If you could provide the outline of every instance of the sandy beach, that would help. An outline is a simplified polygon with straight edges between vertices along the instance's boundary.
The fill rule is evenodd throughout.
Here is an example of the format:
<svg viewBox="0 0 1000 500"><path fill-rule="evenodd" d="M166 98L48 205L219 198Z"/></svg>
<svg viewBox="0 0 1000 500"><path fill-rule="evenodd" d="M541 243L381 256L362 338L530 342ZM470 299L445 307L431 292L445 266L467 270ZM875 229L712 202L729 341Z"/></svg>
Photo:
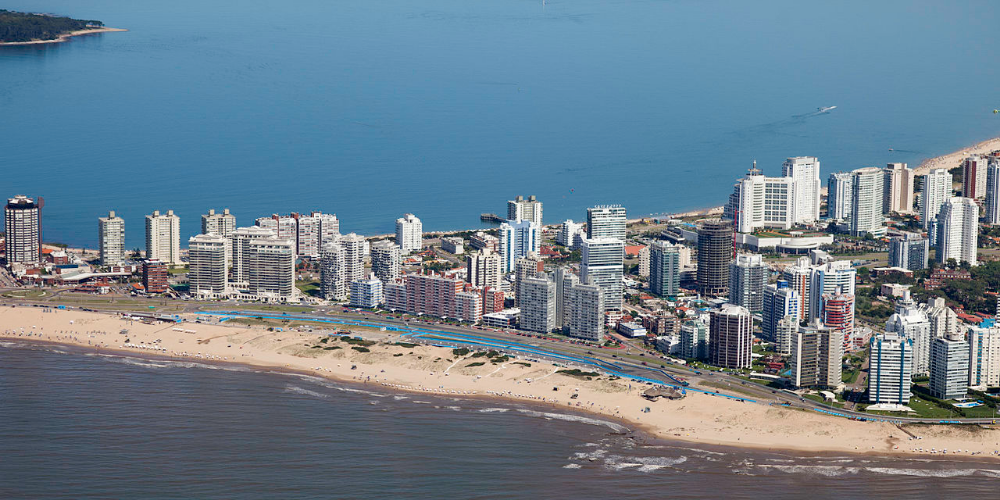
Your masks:
<svg viewBox="0 0 1000 500"><path fill-rule="evenodd" d="M85 35L108 32L123 32L128 31L127 29L113 28L103 27L105 28L98 28L74 31L66 34L61 35L55 39L49 40L36 40L21 42L0 42L0 46L7 46L30 45L67 42L71 37Z"/></svg>
<svg viewBox="0 0 1000 500"><path fill-rule="evenodd" d="M996 150L1000 150L1000 137L990 139L945 155L925 160L915 169L914 175L926 175L930 170L939 168L950 169L958 167L966 157L976 154L985 154Z"/></svg>
<svg viewBox="0 0 1000 500"><path fill-rule="evenodd" d="M341 381L382 386L394 390L526 401L587 412L659 438L732 446L817 452L921 455L948 450L947 456L996 460L995 450L1000 450L1000 430L971 426L908 426L906 430L922 439L914 439L890 423L853 421L812 412L734 400L691 392L684 399L648 401L639 395L647 386L605 376L586 378L557 373L561 368L548 363L513 358L497 363L472 353L458 357L451 349L406 344L406 338L369 328L352 330L353 335L363 337L370 345L351 344L317 330L272 332L261 326L230 326L198 324L192 322L147 324L101 313L20 307L0 307L0 338L46 341L144 357L242 364L269 369L292 370Z"/></svg>

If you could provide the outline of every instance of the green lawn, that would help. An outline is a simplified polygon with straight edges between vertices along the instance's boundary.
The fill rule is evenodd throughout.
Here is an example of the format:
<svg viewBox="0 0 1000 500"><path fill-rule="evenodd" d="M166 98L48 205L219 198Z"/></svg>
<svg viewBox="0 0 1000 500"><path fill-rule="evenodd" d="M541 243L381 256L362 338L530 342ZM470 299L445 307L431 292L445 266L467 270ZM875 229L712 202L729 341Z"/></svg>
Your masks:
<svg viewBox="0 0 1000 500"><path fill-rule="evenodd" d="M315 296L319 296L321 292L321 285L319 281L296 281L296 287L306 295Z"/></svg>
<svg viewBox="0 0 1000 500"><path fill-rule="evenodd" d="M803 397L820 403L825 405L834 407L839 408L843 408L844 404L837 402L830 402L826 401L824 397L820 395L816 394L804 394Z"/></svg>

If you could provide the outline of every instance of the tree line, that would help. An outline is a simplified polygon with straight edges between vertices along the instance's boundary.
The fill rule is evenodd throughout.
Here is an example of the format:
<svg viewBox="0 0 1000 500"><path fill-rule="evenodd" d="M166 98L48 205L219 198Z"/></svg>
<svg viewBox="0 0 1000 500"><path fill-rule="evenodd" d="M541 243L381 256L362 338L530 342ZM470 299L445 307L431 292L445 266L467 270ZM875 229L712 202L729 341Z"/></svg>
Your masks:
<svg viewBox="0 0 1000 500"><path fill-rule="evenodd" d="M50 40L55 39L61 35L74 31L103 26L102 21L90 20L80 20L43 14L34 14L9 11L0 9L0 42L23 42L37 40Z"/></svg>

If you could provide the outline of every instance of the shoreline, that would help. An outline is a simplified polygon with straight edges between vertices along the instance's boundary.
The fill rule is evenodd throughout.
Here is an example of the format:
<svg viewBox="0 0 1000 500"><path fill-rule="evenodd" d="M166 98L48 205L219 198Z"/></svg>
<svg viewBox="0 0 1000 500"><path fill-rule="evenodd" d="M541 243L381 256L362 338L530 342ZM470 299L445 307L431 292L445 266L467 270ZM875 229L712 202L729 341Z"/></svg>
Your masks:
<svg viewBox="0 0 1000 500"><path fill-rule="evenodd" d="M4 326L0 338L72 346L105 354L212 364L229 364L382 388L390 391L528 404L590 416L618 425L645 440L727 447L773 452L816 453L845 453L854 455L956 459L995 462L994 450L1000 449L1000 431L976 426L911 426L911 432L923 435L922 441L910 440L903 431L886 422L858 422L811 412L715 397L690 391L684 399L649 401L639 395L647 386L602 376L589 380L557 373L560 367L548 362L516 358L496 364L483 357L455 356L451 349L403 343L406 337L370 330L350 332L367 340L379 338L367 351L351 350L356 346L323 333L294 331L271 332L259 327L233 327L189 322L147 325L105 314L20 307L1 307L0 316ZM130 345L157 345L157 351L122 346L127 336ZM929 453L930 449L962 449L965 453ZM912 450L919 444L925 451Z"/></svg>
<svg viewBox="0 0 1000 500"><path fill-rule="evenodd" d="M96 28L83 30L79 30L57 36L57 38L49 40L35 40L20 42L0 42L0 46L19 46L45 44L68 42L73 37L108 32L124 32L128 31L127 29L113 28L103 27L105 28Z"/></svg>
<svg viewBox="0 0 1000 500"><path fill-rule="evenodd" d="M994 137L943 155L926 159L922 161L914 170L914 175L926 175L930 170L934 169L943 168L949 170L958 166L967 156L975 154L986 154L996 150L1000 150L1000 137Z"/></svg>

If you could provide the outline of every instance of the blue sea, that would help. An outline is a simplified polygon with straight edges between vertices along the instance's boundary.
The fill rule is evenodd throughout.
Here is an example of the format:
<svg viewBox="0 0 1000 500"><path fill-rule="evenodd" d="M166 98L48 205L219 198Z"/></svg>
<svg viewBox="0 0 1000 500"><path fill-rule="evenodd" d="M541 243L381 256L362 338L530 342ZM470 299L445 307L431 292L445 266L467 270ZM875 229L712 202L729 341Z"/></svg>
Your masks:
<svg viewBox="0 0 1000 500"><path fill-rule="evenodd" d="M20 340L0 342L0 490L2 499L273 499L277 498L426 499L459 498L491 499L810 498L817 499L995 497L1000 466L995 460L902 459L830 454L804 454L744 450L651 440L606 420L539 407L482 400L389 392L372 386L335 383L314 377L216 365L105 354Z"/></svg>
<svg viewBox="0 0 1000 500"><path fill-rule="evenodd" d="M417 213L428 231L477 227L480 212L502 212L512 196L535 194L543 203L546 222L583 218L593 203L622 203L634 216L719 205L753 160L774 176L786 156L818 155L825 173L896 161L916 163L999 134L1000 80L1000 4L988 1L938 2L927 1L753 2L730 0L244 0L8 0L2 7L100 20L131 31L76 38L63 44L0 48L0 194L45 196L44 239L96 247L96 218L113 209L125 218L128 247L143 246L143 215L173 208L181 217L182 237L198 233L200 213L229 207L243 226L266 214L319 210L338 214L344 232L387 233L404 212Z"/></svg>

